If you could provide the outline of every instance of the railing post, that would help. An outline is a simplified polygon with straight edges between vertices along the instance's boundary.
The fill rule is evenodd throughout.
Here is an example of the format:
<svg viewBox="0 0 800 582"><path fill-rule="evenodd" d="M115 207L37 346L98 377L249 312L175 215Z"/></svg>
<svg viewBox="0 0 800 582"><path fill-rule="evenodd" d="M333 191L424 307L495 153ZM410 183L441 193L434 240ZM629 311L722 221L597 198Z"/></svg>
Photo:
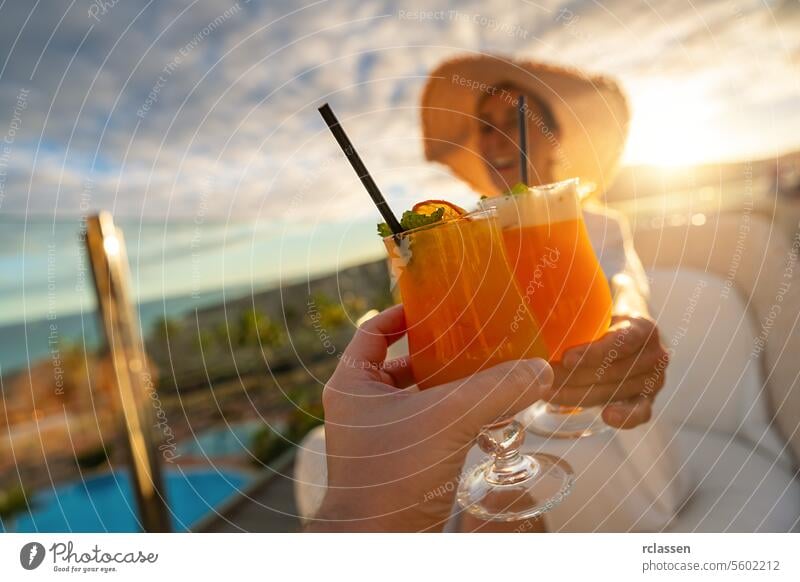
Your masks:
<svg viewBox="0 0 800 582"><path fill-rule="evenodd" d="M114 371L114 379L124 422L133 489L137 500L140 522L145 532L170 532L169 514L158 455L157 442L154 429L156 424L150 397L145 382L146 360L141 337L130 298L129 269L122 231L115 227L111 215L104 211L87 219L86 245L91 265L99 309Z"/></svg>

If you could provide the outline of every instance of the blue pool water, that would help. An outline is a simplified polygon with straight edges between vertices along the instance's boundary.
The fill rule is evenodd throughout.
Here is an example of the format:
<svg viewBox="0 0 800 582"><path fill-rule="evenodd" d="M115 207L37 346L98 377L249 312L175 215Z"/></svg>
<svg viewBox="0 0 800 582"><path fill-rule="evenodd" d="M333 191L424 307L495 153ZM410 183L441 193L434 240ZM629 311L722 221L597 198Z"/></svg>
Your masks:
<svg viewBox="0 0 800 582"><path fill-rule="evenodd" d="M31 511L17 515L11 524L0 522L0 531L31 532L135 532L140 530L136 516L136 506L128 472L124 470L118 470L59 486L55 490L43 491L34 495ZM229 470L219 471L205 469L182 471L172 470L165 472L167 498L172 514L171 518L174 531L187 531L192 525L242 488L249 480L247 474Z"/></svg>

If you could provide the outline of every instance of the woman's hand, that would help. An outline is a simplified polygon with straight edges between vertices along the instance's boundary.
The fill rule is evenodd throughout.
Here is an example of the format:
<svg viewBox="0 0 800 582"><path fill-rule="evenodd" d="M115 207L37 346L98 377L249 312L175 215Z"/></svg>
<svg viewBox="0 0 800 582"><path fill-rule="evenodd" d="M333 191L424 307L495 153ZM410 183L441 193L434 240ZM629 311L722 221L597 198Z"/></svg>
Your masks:
<svg viewBox="0 0 800 582"><path fill-rule="evenodd" d="M551 385L553 374L548 364L540 359L507 362L464 379L421 391L403 390L414 382L408 357L386 362L387 347L405 333L403 306L395 306L374 317L361 327L341 357L339 365L323 391L328 470L328 491L310 531L409 531L440 530L449 517L466 454L482 426L503 416L515 414L539 400L543 390Z"/></svg>
<svg viewBox="0 0 800 582"><path fill-rule="evenodd" d="M544 399L554 404L570 406L604 406L603 419L608 425L626 429L633 428L648 421L651 417L653 399L664 384L666 368L669 362L669 354L660 341L657 324L645 315L620 315L614 317L609 331L601 338L589 344L572 348L566 351L560 364L553 365L555 377L552 388L543 395Z"/></svg>

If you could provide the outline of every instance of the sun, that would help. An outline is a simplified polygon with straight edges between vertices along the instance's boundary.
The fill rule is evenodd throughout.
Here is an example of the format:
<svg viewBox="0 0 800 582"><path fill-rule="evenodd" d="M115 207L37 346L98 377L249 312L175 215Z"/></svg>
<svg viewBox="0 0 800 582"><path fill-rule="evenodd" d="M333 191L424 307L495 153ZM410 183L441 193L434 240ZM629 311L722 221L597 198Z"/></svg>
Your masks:
<svg viewBox="0 0 800 582"><path fill-rule="evenodd" d="M718 156L721 144L718 134L713 131L709 123L710 111L709 100L705 98L701 91L694 91L677 83L659 82L630 90L630 100L633 112L629 137L623 160L629 164L644 164L671 167L698 164L712 160Z"/></svg>

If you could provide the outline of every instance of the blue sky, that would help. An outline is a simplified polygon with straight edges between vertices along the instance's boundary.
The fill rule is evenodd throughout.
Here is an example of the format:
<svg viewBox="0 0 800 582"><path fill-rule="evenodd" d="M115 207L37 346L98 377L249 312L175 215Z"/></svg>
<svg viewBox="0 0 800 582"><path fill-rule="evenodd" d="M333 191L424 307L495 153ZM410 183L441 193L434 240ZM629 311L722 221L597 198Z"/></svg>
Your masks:
<svg viewBox="0 0 800 582"><path fill-rule="evenodd" d="M0 54L7 56L0 69L0 134L9 127L20 90L29 91L2 185L0 213L79 214L82 192L92 207L105 207L127 217L191 219L200 212L220 218L315 220L323 209L326 221L372 216L358 185L322 128L315 106L326 99L332 103L384 188L402 205L423 191L460 196L460 187L442 170L422 161L416 105L426 73L442 59L467 50L497 51L534 57L619 76L631 97L635 113L627 159L633 162L715 160L765 156L800 145L797 128L800 124L800 3L792 0L707 2L563 1L398 2L342 1L301 2L80 0L57 2L7 0L0 9ZM288 218L284 208L303 182L309 183L304 207ZM87 177L92 179L90 197L85 194Z"/></svg>

